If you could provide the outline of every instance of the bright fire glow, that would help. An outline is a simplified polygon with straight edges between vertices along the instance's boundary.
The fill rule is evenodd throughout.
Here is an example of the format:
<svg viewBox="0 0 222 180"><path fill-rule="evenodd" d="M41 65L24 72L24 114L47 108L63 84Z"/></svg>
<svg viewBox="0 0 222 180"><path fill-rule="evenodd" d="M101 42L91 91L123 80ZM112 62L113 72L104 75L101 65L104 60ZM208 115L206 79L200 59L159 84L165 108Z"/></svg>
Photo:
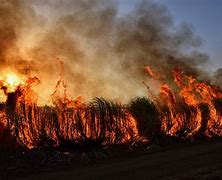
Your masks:
<svg viewBox="0 0 222 180"><path fill-rule="evenodd" d="M23 82L22 78L18 77L18 75L12 72L11 73L7 73L5 77L5 85L8 89L8 91L12 92L16 90L16 89L19 85L23 84L24 80Z"/></svg>

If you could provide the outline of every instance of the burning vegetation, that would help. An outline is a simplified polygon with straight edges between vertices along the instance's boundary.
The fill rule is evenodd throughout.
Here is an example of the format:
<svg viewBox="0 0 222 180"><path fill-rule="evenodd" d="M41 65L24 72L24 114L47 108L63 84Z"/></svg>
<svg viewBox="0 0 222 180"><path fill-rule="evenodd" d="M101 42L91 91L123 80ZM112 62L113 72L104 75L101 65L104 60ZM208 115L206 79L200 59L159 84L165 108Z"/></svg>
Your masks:
<svg viewBox="0 0 222 180"><path fill-rule="evenodd" d="M5 138L4 132L7 132L7 144L9 147L24 146L29 148L40 147L58 147L67 143L76 144L89 142L97 144L107 146L114 144L134 143L139 141L149 143L158 143L160 137L169 136L184 139L191 139L207 137L220 137L222 134L222 118L221 114L222 96L222 91L217 87L197 80L190 76L186 75L179 69L172 70L172 79L174 83L170 85L165 80L161 78L149 67L146 68L148 74L153 80L152 84L159 88L159 92L155 96L151 91L147 85L148 97L139 98L133 99L129 104L124 105L119 102L107 100L103 98L96 98L88 102L84 102L80 96L77 100L68 99L66 93L66 83L62 78L58 83L52 96L53 106L38 106L37 101L37 96L31 88L33 84L41 82L35 77L23 81L13 74L9 74L6 79L1 81L1 88L7 97L6 103L3 103L1 109L1 139ZM62 96L57 92L63 90ZM1 141L1 145L4 145L5 141Z"/></svg>
<svg viewBox="0 0 222 180"><path fill-rule="evenodd" d="M13 0L0 0L0 55L1 71L0 88L5 98L0 107L0 148L4 149L22 147L31 148L57 148L63 146L79 144L86 144L104 146L123 144L150 143L161 143L161 139L168 137L193 140L197 138L222 137L222 90L201 67L208 59L207 55L194 49L201 45L201 39L193 33L192 28L186 24L175 26L166 7L150 1L141 1L130 14L120 15L116 4L112 1L101 1L97 0L75 1L68 0L65 2L57 0L52 2ZM55 63L59 58L63 59L61 66L60 79L57 83L58 75L58 68ZM220 76L219 69L215 76ZM70 98L67 91L75 98ZM10 68L14 70L5 71ZM62 13L58 14L59 9Z"/></svg>

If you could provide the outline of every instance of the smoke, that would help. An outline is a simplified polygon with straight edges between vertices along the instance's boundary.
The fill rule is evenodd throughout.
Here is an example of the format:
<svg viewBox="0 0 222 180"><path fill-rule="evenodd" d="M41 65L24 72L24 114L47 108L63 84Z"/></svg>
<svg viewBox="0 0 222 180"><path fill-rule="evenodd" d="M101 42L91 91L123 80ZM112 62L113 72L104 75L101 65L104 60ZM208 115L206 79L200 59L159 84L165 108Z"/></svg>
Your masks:
<svg viewBox="0 0 222 180"><path fill-rule="evenodd" d="M65 78L67 82L70 94L74 97L81 95L88 99L97 96L102 96L106 98L117 99L125 101L137 95L146 95L146 90L143 86L142 81L147 80L147 75L145 71L145 66L150 65L155 69L164 73L165 77L171 78L171 72L172 68L181 68L184 72L200 79L207 78L201 67L208 59L207 55L196 50L202 43L200 37L194 34L191 25L185 23L179 26L175 25L168 9L164 6L152 1L140 1L132 11L124 15L120 15L117 1L97 0L52 0L44 1L0 0L0 56L1 70L7 66L15 68L19 72L30 76L35 75L41 80L41 85L36 87L42 102L46 102L49 98L59 78L59 64L58 58L63 60L65 68Z"/></svg>
<svg viewBox="0 0 222 180"><path fill-rule="evenodd" d="M213 75L213 83L217 85L221 88L222 88L222 68L219 68Z"/></svg>
<svg viewBox="0 0 222 180"><path fill-rule="evenodd" d="M33 21L37 22L31 8L27 5L25 4L23 0L0 0L0 61L1 65L0 70L7 68L15 69L21 72L21 73L25 73L26 72L28 67L31 68L32 66L30 61L23 59L21 52L20 42L23 35L23 34L27 32L27 29L32 29Z"/></svg>

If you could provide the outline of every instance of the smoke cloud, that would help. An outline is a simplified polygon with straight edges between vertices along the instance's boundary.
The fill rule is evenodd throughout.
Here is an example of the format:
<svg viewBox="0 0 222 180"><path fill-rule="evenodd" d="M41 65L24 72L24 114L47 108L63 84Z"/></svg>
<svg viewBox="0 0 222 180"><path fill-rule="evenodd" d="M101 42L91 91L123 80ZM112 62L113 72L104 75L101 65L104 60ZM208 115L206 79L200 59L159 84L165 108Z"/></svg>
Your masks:
<svg viewBox="0 0 222 180"><path fill-rule="evenodd" d="M118 8L118 2L109 0L78 0L74 1L70 0L27 1L23 0L0 0L0 56L1 70L9 67L15 69L20 73L29 76L35 75L41 80L41 84L36 88L40 97L40 101L47 103L59 77L59 59L64 62L65 76L68 86L68 90L73 97L81 95L87 99L97 96L126 101L135 96L147 94L142 82L148 78L145 68L149 64L156 70L164 72L164 75L170 79L172 68L181 68L184 72L200 79L206 78L205 74L200 68L202 64L206 63L208 59L207 55L196 50L202 43L201 38L194 34L191 26L185 23L179 26L176 26L170 13L166 7L152 1L140 1L132 11L127 14L121 15Z"/></svg>
<svg viewBox="0 0 222 180"><path fill-rule="evenodd" d="M213 83L217 85L221 88L222 88L222 68L219 68L213 75Z"/></svg>

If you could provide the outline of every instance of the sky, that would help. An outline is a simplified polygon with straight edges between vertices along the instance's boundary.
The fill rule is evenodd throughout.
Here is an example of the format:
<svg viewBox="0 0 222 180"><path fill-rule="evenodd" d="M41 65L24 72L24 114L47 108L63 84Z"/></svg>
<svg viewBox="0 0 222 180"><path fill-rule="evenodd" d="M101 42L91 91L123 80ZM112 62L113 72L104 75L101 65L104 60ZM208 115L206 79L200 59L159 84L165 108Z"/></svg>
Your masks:
<svg viewBox="0 0 222 180"><path fill-rule="evenodd" d="M192 25L194 32L202 38L203 42L202 47L201 45L201 50L207 53L210 57L209 66L212 71L221 67L222 67L222 0L153 0L160 3L166 5L170 12L173 17L175 24L180 24L184 22ZM127 12L131 10L139 0L119 0L120 11Z"/></svg>

